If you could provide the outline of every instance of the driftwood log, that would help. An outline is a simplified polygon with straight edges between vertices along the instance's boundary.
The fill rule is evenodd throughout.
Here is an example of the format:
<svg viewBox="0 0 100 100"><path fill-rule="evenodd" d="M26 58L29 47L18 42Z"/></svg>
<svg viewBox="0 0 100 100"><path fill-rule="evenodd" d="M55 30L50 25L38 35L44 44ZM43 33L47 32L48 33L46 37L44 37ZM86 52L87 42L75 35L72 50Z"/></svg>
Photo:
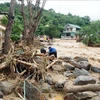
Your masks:
<svg viewBox="0 0 100 100"><path fill-rule="evenodd" d="M75 86L68 88L70 87L65 87L65 91L68 93L83 92L86 91L100 91L100 84L88 84L90 85L79 86Z"/></svg>

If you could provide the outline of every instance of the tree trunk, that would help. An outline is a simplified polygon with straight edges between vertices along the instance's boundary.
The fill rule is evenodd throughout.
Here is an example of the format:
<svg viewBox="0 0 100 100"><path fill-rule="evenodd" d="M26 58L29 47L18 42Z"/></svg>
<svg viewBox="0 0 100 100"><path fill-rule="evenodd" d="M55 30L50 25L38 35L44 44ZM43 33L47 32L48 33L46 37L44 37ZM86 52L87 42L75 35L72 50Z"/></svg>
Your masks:
<svg viewBox="0 0 100 100"><path fill-rule="evenodd" d="M34 12L33 16L34 14L33 21L33 22L30 27L29 35L28 36L27 42L30 46L30 44L34 44L35 32L37 28L40 21L40 20L44 6L46 2L46 0L43 0L42 5L41 9L40 7L39 9L40 1L42 0L36 0L34 11Z"/></svg>
<svg viewBox="0 0 100 100"><path fill-rule="evenodd" d="M68 88L70 87L65 87L65 91L68 93L80 92L89 91L100 91L100 84L93 84L91 85L90 83L89 85L79 86L75 86Z"/></svg>
<svg viewBox="0 0 100 100"><path fill-rule="evenodd" d="M11 34L12 30L12 26L14 21L14 6L16 2L16 0L11 0L9 12L8 19L9 19L5 32L4 45L4 52L6 55L9 51L11 46L10 43L11 42L10 39Z"/></svg>
<svg viewBox="0 0 100 100"><path fill-rule="evenodd" d="M27 36L27 23L25 14L24 7L24 0L20 0L21 2L21 12L24 22L24 28L23 35L22 39L25 40L26 40Z"/></svg>

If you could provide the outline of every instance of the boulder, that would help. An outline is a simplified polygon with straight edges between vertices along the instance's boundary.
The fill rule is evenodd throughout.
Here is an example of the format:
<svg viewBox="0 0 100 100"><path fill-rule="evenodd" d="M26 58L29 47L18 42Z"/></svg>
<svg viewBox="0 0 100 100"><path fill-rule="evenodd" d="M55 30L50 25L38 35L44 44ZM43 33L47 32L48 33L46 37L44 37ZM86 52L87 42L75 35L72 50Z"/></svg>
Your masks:
<svg viewBox="0 0 100 100"><path fill-rule="evenodd" d="M64 100L89 100L93 97L91 97L86 93L79 92L77 93L71 93L67 94L64 98Z"/></svg>
<svg viewBox="0 0 100 100"><path fill-rule="evenodd" d="M24 88L25 90L25 95L28 100L44 100L44 96L40 90L35 86L34 85L29 83L26 81L25 82L25 88L22 87L24 87L24 83L23 81L20 85L20 89L22 92L23 94L24 92Z"/></svg>
<svg viewBox="0 0 100 100"><path fill-rule="evenodd" d="M78 76L74 81L74 85L82 85L91 84L95 84L96 82L96 81L93 77L87 76Z"/></svg>
<svg viewBox="0 0 100 100"><path fill-rule="evenodd" d="M74 69L73 73L75 77L82 75L87 76L89 76L90 73L86 70L85 69L81 69L75 68L75 71Z"/></svg>
<svg viewBox="0 0 100 100"><path fill-rule="evenodd" d="M12 93L15 87L13 84L7 81L2 81L4 82L0 82L0 90L4 95L8 95Z"/></svg>
<svg viewBox="0 0 100 100"><path fill-rule="evenodd" d="M89 70L91 66L89 63L90 62L85 61L81 61L77 63L80 64L82 68L87 69L85 70Z"/></svg>
<svg viewBox="0 0 100 100"><path fill-rule="evenodd" d="M78 100L76 96L72 93L68 93L64 98L64 100Z"/></svg>
<svg viewBox="0 0 100 100"><path fill-rule="evenodd" d="M54 71L63 71L65 69L60 65L53 65L52 68Z"/></svg>
<svg viewBox="0 0 100 100"><path fill-rule="evenodd" d="M54 73L48 73L50 74L46 77L46 81L49 83L53 83L51 84L55 85L55 88L61 88L65 86L63 85L67 82L68 78L63 75ZM49 77L48 78L48 76L49 76Z"/></svg>
<svg viewBox="0 0 100 100"><path fill-rule="evenodd" d="M88 63L88 59L84 57L75 57L74 60L78 62L83 61L87 61Z"/></svg>
<svg viewBox="0 0 100 100"><path fill-rule="evenodd" d="M51 86L47 83L43 83L41 86L42 92L45 93L49 93L51 89Z"/></svg>
<svg viewBox="0 0 100 100"><path fill-rule="evenodd" d="M73 59L70 57L65 56L61 56L61 57L58 58L66 62L68 62Z"/></svg>
<svg viewBox="0 0 100 100"><path fill-rule="evenodd" d="M48 84L53 85L53 79L51 75L47 75L45 78L45 80Z"/></svg>
<svg viewBox="0 0 100 100"><path fill-rule="evenodd" d="M96 73L100 73L100 67L96 67L92 66L91 69L92 71Z"/></svg>
<svg viewBox="0 0 100 100"><path fill-rule="evenodd" d="M68 63L63 62L64 69L67 71L72 70L76 69L75 68L74 66Z"/></svg>
<svg viewBox="0 0 100 100"><path fill-rule="evenodd" d="M0 98L3 98L3 94L0 90Z"/></svg>
<svg viewBox="0 0 100 100"><path fill-rule="evenodd" d="M64 76L69 77L69 76L73 76L73 73L70 71L66 71L65 73L64 71Z"/></svg>

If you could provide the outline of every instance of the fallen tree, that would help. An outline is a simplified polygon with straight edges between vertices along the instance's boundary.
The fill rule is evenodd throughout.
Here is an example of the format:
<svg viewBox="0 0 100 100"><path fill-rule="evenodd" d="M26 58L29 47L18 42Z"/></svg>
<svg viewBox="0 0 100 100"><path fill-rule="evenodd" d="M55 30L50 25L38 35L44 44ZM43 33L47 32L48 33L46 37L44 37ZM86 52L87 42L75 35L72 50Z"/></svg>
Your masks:
<svg viewBox="0 0 100 100"><path fill-rule="evenodd" d="M79 86L67 87L65 87L65 91L68 93L83 92L86 91L100 91L100 84L88 84L90 85Z"/></svg>

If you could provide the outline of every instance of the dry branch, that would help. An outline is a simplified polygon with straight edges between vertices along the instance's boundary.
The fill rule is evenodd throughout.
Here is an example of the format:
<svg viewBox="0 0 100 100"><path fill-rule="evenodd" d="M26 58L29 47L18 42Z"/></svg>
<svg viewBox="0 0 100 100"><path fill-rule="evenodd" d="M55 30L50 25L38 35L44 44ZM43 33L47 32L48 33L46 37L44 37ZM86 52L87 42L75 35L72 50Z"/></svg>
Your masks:
<svg viewBox="0 0 100 100"><path fill-rule="evenodd" d="M50 64L45 68L48 69L58 61L59 60L56 60Z"/></svg>
<svg viewBox="0 0 100 100"><path fill-rule="evenodd" d="M11 59L17 62L19 62L26 65L29 65L25 67L28 67L34 66L36 68L37 67L34 63L30 63L23 61L15 59Z"/></svg>
<svg viewBox="0 0 100 100"><path fill-rule="evenodd" d="M90 83L89 85L79 86L75 86L68 88L70 87L65 87L65 91L68 93L80 92L87 91L100 91L100 84L93 84L91 85Z"/></svg>
<svg viewBox="0 0 100 100"><path fill-rule="evenodd" d="M2 63L0 66L0 70L1 70L7 67L6 64L6 62Z"/></svg>

